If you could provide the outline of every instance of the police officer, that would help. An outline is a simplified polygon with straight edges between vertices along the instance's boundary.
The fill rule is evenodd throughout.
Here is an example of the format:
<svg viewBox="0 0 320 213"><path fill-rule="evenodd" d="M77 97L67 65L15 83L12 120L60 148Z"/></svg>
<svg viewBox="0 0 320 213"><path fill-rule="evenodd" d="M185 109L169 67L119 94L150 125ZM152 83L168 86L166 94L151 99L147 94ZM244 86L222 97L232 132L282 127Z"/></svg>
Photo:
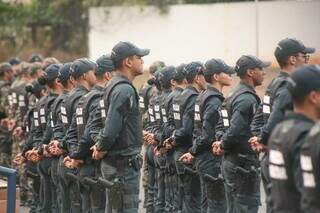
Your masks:
<svg viewBox="0 0 320 213"><path fill-rule="evenodd" d="M82 208L83 212L105 212L105 191L100 185L90 186L83 180L87 177L99 177L100 173L99 170L100 162L93 160L89 149L94 145L92 140L89 135L85 133L86 126L89 120L92 119L93 114L90 114L99 108L99 102L103 94L106 84L112 77L114 69L115 69L112 61L109 56L103 55L97 61L98 68L95 71L97 82L90 92L83 96L79 101L77 107L76 114L73 118L68 135L68 141L72 141L79 144L78 148L74 152L70 154L70 156L75 167L79 167L79 176L81 180L81 184ZM84 133L86 137L83 137Z"/></svg>
<svg viewBox="0 0 320 213"><path fill-rule="evenodd" d="M195 163L200 177L202 196L202 212L225 212L226 210L225 192L221 176L221 157L213 156L211 152L211 146L212 142L215 138L215 128L219 120L221 107L224 98L222 92L223 87L231 85L232 80L231 76L234 72L233 68L229 66L221 59L210 59L205 64L205 69L204 73L205 79L208 84L207 89L199 95L196 101L194 120L195 124L193 140L193 146L190 148L188 153L184 154L181 158L185 163L191 163L195 159Z"/></svg>
<svg viewBox="0 0 320 213"><path fill-rule="evenodd" d="M182 212L200 212L200 207L201 193L199 176L194 172L189 172L192 171L192 166L185 170L185 165L179 161L181 156L188 151L188 150L192 145L192 136L194 120L194 108L196 99L200 91L205 90L206 83L203 74L204 66L199 62L191 62L185 66L184 70L186 74L186 79L188 83L187 87L178 97L173 99L172 103L173 107L173 112L176 129L170 139L166 139L166 143L171 140L174 148L175 149L174 158L176 162L176 166L177 172L183 187L183 205Z"/></svg>
<svg viewBox="0 0 320 213"><path fill-rule="evenodd" d="M154 85L154 80L156 71L165 66L164 62L160 61L155 61L150 65L149 70L149 78L147 82L139 91L139 104L140 112L142 117L143 127L144 130L150 129L150 123L151 123L149 119L150 117L148 113L149 102L156 93L156 89ZM143 145L144 145L142 149L143 160L142 175L142 182L144 190L144 201L143 205L146 209L148 205L148 172L147 155L147 151L149 146L147 142L145 140Z"/></svg>
<svg viewBox="0 0 320 213"><path fill-rule="evenodd" d="M92 147L94 160L103 158L101 165L101 170L104 178L112 181L116 178L123 183L122 200L118 205L110 201L110 205L106 204L106 208L110 207L120 212L138 212L139 196L139 173L141 161L139 154L141 149L142 135L142 128L141 119L139 111L139 97L132 83L133 79L137 76L143 74L143 62L142 57L149 54L149 49L141 49L129 42L119 42L112 50L111 57L115 65L117 73L115 77L109 82L103 97L106 115L103 128L97 137L96 145ZM115 194L108 194L107 200L113 200L111 196Z"/></svg>
<svg viewBox="0 0 320 213"><path fill-rule="evenodd" d="M308 133L314 124L320 117L320 103L319 82L320 72L319 67L313 66L307 66L298 69L291 75L292 83L289 88L290 93L292 98L294 107L292 112L288 112L285 116L284 120L276 126L272 133L268 142L269 148L269 173L271 180L271 195L273 198L273 208L274 212L313 212L314 210L309 211L306 209L302 209L300 205L301 201L301 187L308 188L316 187L316 180L313 175L312 162L310 155L309 156L302 154L300 159L300 149L303 144L308 143L305 139ZM306 196L304 199L307 203L318 198ZM301 164L302 176L299 178L299 166ZM311 137L314 134L310 132Z"/></svg>
<svg viewBox="0 0 320 213"><path fill-rule="evenodd" d="M260 184L259 173L257 167L258 162L258 157L251 149L247 141L252 135L250 129L250 125L257 107L260 103L260 99L255 90L255 87L261 85L263 81L265 73L263 69L271 64L268 62L264 62L254 56L248 55L243 55L238 60L236 64L235 70L240 78L240 83L231 93L224 102L220 120L226 130L222 136L217 132L218 141L213 143L213 153L219 155L225 152L222 164L222 170L226 183L226 193L228 205L228 212L247 212L252 213L257 212L260 204Z"/></svg>
<svg viewBox="0 0 320 213"><path fill-rule="evenodd" d="M0 147L1 151L0 156L0 165L9 167L11 164L11 149L12 139L10 133L8 129L8 124L9 118L8 120L9 113L8 109L9 103L8 97L11 83L13 79L13 71L11 65L8 63L1 63L0 66L0 118L1 122L0 131L0 139L1 143Z"/></svg>
<svg viewBox="0 0 320 213"><path fill-rule="evenodd" d="M52 64L46 68L44 75L39 78L38 80L40 84L45 85L49 88L49 92L47 96L42 101L39 106L34 112L34 118L37 123L37 127L34 133L34 137L33 139L38 153L42 158L38 163L38 171L40 175L41 185L43 192L42 203L40 207L39 212L57 212L57 201L53 183L50 176L51 162L52 159L50 154L47 149L47 145L48 145L51 139L52 135L52 129L50 125L50 116L51 108L53 103L56 98L62 91L61 86L57 81L57 79L61 65L59 64Z"/></svg>
<svg viewBox="0 0 320 213"><path fill-rule="evenodd" d="M319 121L310 131L303 143L301 148L300 155L300 168L293 167L301 173L301 177L299 174L300 181L302 186L300 192L301 192L300 207L303 212L315 213L320 211L320 206L318 200L320 193L319 186L319 182L320 176L318 168L319 168L319 136L320 130ZM310 89L312 86L319 94L319 80L320 66L309 66L303 71L298 71L308 73L295 80L298 88L299 81L306 81L301 84L303 85L310 85L310 88L302 88L303 91ZM319 118L319 103L313 106L317 118ZM316 73L317 77L310 77L311 72ZM303 112L307 113L312 111L306 108ZM298 73L293 75L295 76L299 74Z"/></svg>
<svg viewBox="0 0 320 213"><path fill-rule="evenodd" d="M81 212L81 201L79 189L77 180L71 178L70 174L76 175L78 171L73 165L70 156L77 148L77 143L73 143L71 139L69 142L68 138L70 129L70 125L73 117L76 116L76 108L79 100L83 96L89 92L96 82L96 78L94 72L97 67L95 63L85 58L81 58L74 61L70 68L71 76L74 80L75 86L73 90L69 92L68 97L64 99L61 105L61 120L63 124L63 128L65 132L65 136L63 137L62 141L59 141L59 146L63 148L66 152L65 156L63 160L63 164L59 165L59 175L61 176L63 184L68 187L63 189L63 193L66 199L63 204L64 206L61 212Z"/></svg>
<svg viewBox="0 0 320 213"><path fill-rule="evenodd" d="M272 212L271 205L272 199L269 195L270 187L271 187L268 173L267 156L266 147L269 136L272 130L279 122L283 120L284 115L287 110L292 110L293 106L292 100L288 88L288 77L294 72L296 68L308 63L309 58L309 54L314 52L315 48L305 47L303 43L295 39L287 38L280 41L278 44L274 54L281 69L279 74L269 85L263 99L263 102L258 109L252 123L252 130L255 137L252 137L249 141L252 145L253 150L258 152L265 151L265 153L261 160L262 178L264 184L264 188L267 194L266 198L267 208L267 212Z"/></svg>

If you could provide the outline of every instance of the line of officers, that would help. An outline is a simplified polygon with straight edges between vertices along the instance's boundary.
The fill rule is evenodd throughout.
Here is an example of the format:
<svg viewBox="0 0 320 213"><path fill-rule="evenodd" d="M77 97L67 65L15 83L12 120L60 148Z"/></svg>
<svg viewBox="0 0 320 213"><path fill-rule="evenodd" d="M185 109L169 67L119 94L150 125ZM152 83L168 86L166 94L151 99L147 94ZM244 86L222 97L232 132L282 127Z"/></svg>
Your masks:
<svg viewBox="0 0 320 213"><path fill-rule="evenodd" d="M147 212L188 212L192 213L201 212L257 213L260 205L260 181L262 180L266 194L267 213L276 212L286 213L299 212L320 212L319 157L319 148L320 126L316 122L320 117L320 65L307 65L311 53L315 52L315 48L307 47L298 39L286 38L278 43L274 53L281 70L268 86L262 101L254 89L263 84L265 69L271 64L251 55L244 55L239 58L234 68L228 65L222 59L210 59L203 64L199 62L193 62L176 67L165 66L163 62L155 62L150 68L150 78L145 86L141 89L139 103L143 116L145 148L144 163L142 171L145 198L144 203ZM241 81L225 99L221 91L232 84L232 76L235 72Z"/></svg>
<svg viewBox="0 0 320 213"><path fill-rule="evenodd" d="M271 64L251 55L242 55L233 68L220 59L210 59L205 64L194 62L176 67L166 66L159 61L150 67L152 76L138 94L132 83L135 77L143 73L143 57L149 54L149 49L141 49L129 42L120 42L114 46L110 55L100 57L95 63L84 58L62 65L56 62L49 64L27 90L38 99L33 106L29 106L22 126L26 129L21 134L25 139L21 152L15 156L14 163L19 166L26 165L26 172L33 181L33 204L30 212L138 212L139 202L139 178L142 171L145 194L144 206L148 212L257 212L260 205L260 182L262 178L267 196L267 212L319 212L318 194L319 183L317 139L320 135L320 129L315 122L320 116L320 66L304 66L315 49L307 47L296 39L286 38L279 42L275 51L275 56L281 68L281 72L269 85L262 103L254 88L263 84L265 69ZM221 90L231 85L234 72L241 81L225 99ZM7 66L1 66L0 76L4 81L11 71ZM8 103L20 102L19 96L12 93L7 96ZM7 122L8 130L17 131L12 122ZM142 146L144 151L143 159L140 154Z"/></svg>

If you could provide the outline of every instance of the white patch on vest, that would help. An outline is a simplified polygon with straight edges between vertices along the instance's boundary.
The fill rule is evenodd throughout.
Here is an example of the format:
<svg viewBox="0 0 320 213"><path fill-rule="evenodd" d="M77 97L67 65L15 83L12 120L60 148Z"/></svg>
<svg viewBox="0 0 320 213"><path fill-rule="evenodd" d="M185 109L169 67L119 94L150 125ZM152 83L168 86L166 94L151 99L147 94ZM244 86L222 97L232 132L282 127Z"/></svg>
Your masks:
<svg viewBox="0 0 320 213"><path fill-rule="evenodd" d="M280 151L276 150L270 150L269 153L269 162L273 164L280 165L285 165L285 163L283 155Z"/></svg>
<svg viewBox="0 0 320 213"><path fill-rule="evenodd" d="M265 95L263 99L263 103L268 104L270 104L270 96L266 95Z"/></svg>
<svg viewBox="0 0 320 213"><path fill-rule="evenodd" d="M145 108L145 107L144 103L140 102L139 103L139 107L143 109Z"/></svg>
<svg viewBox="0 0 320 213"><path fill-rule="evenodd" d="M161 119L160 113L155 113L155 117L157 120Z"/></svg>
<svg viewBox="0 0 320 213"><path fill-rule="evenodd" d="M166 123L167 121L167 117L163 116L163 122Z"/></svg>
<svg viewBox="0 0 320 213"><path fill-rule="evenodd" d="M222 117L228 118L228 114L227 110L223 109L222 111L221 109Z"/></svg>
<svg viewBox="0 0 320 213"><path fill-rule="evenodd" d="M46 122L46 118L43 116L41 116L40 119L41 124L47 123Z"/></svg>
<svg viewBox="0 0 320 213"><path fill-rule="evenodd" d="M285 167L281 166L277 166L277 165L270 164L269 167L269 173L271 178L279 180L286 180L288 179Z"/></svg>
<svg viewBox="0 0 320 213"><path fill-rule="evenodd" d="M173 110L179 112L180 110L180 106L176 104L173 104Z"/></svg>
<svg viewBox="0 0 320 213"><path fill-rule="evenodd" d="M102 109L105 105L104 104L104 100L103 99L99 101L100 105L101 108L102 106Z"/></svg>
<svg viewBox="0 0 320 213"><path fill-rule="evenodd" d="M154 108L157 113L158 111L159 113L160 109L159 105L155 105L155 106Z"/></svg>
<svg viewBox="0 0 320 213"><path fill-rule="evenodd" d="M270 106L266 105L263 105L263 113L268 114L270 114L271 113Z"/></svg>
<svg viewBox="0 0 320 213"><path fill-rule="evenodd" d="M155 122L155 120L154 116L150 116L150 120L151 122Z"/></svg>
<svg viewBox="0 0 320 213"><path fill-rule="evenodd" d="M106 113L105 109L101 109L101 117L104 118L106 117Z"/></svg>
<svg viewBox="0 0 320 213"><path fill-rule="evenodd" d="M197 121L201 121L200 114L199 113L195 113L195 115L194 120Z"/></svg>
<svg viewBox="0 0 320 213"><path fill-rule="evenodd" d="M34 120L34 124L36 128L37 126L38 128L39 124L38 120Z"/></svg>
<svg viewBox="0 0 320 213"><path fill-rule="evenodd" d="M148 111L150 115L153 115L153 109L152 108L148 108Z"/></svg>
<svg viewBox="0 0 320 213"><path fill-rule="evenodd" d="M195 112L199 112L200 110L199 104L198 106L196 103L195 108Z"/></svg>
<svg viewBox="0 0 320 213"><path fill-rule="evenodd" d="M83 123L83 117L77 117L76 120L77 125L82 125Z"/></svg>
<svg viewBox="0 0 320 213"><path fill-rule="evenodd" d="M20 106L18 107L25 107L26 105L24 101L19 101L18 105Z"/></svg>
<svg viewBox="0 0 320 213"><path fill-rule="evenodd" d="M29 128L30 127L26 126L26 132L29 132Z"/></svg>
<svg viewBox="0 0 320 213"><path fill-rule="evenodd" d="M224 127L229 127L230 123L229 125L229 120L227 119L223 119L223 123Z"/></svg>
<svg viewBox="0 0 320 213"><path fill-rule="evenodd" d="M83 111L82 108L77 108L76 111L76 115L82 115Z"/></svg>
<svg viewBox="0 0 320 213"><path fill-rule="evenodd" d="M65 115L68 114L66 112L66 108L62 106L61 107L61 113Z"/></svg>
<svg viewBox="0 0 320 213"><path fill-rule="evenodd" d="M12 100L13 104L17 104L18 102L17 98L16 93L13 93L12 96Z"/></svg>
<svg viewBox="0 0 320 213"><path fill-rule="evenodd" d="M19 101L23 101L24 103L24 99L25 100L23 95L19 95L19 99L18 97Z"/></svg>
<svg viewBox="0 0 320 213"><path fill-rule="evenodd" d="M312 161L310 156L302 155L300 157L300 164L303 171L312 171L313 169Z"/></svg>
<svg viewBox="0 0 320 213"><path fill-rule="evenodd" d="M16 99L17 98L17 94L16 93L12 93L12 98Z"/></svg>
<svg viewBox="0 0 320 213"><path fill-rule="evenodd" d="M64 124L68 124L68 120L66 116L62 115L61 116L62 121Z"/></svg>
<svg viewBox="0 0 320 213"><path fill-rule="evenodd" d="M34 114L33 114L35 119L39 118L38 117L38 112L34 112Z"/></svg>
<svg viewBox="0 0 320 213"><path fill-rule="evenodd" d="M176 112L172 115L174 115L174 119L177 120L181 120L180 115L180 113L176 113Z"/></svg>
<svg viewBox="0 0 320 213"><path fill-rule="evenodd" d="M310 188L314 188L316 187L315 178L313 174L314 173L303 172L303 179L304 187Z"/></svg>
<svg viewBox="0 0 320 213"><path fill-rule="evenodd" d="M41 108L40 111L40 115L45 115L45 111L44 108Z"/></svg>
<svg viewBox="0 0 320 213"><path fill-rule="evenodd" d="M162 115L164 115L165 117L166 113L166 110L162 108L161 111Z"/></svg>
<svg viewBox="0 0 320 213"><path fill-rule="evenodd" d="M145 108L144 99L142 96L139 96L139 107L143 109Z"/></svg>

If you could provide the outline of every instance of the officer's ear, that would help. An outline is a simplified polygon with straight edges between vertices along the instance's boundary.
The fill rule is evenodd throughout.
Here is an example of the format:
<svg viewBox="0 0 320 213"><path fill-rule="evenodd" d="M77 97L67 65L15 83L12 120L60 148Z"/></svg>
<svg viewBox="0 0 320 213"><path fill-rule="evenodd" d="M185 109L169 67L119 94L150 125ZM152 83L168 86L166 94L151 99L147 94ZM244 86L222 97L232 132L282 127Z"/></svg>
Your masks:
<svg viewBox="0 0 320 213"><path fill-rule="evenodd" d="M212 80L217 82L218 80L219 82L219 75L217 74L213 74L212 76Z"/></svg>
<svg viewBox="0 0 320 213"><path fill-rule="evenodd" d="M315 105L319 105L320 103L320 91L311 91L307 96L307 98L311 103Z"/></svg>
<svg viewBox="0 0 320 213"><path fill-rule="evenodd" d="M170 82L173 87L174 87L178 84L177 83L175 80L171 79Z"/></svg>
<svg viewBox="0 0 320 213"><path fill-rule="evenodd" d="M248 69L246 72L246 73L249 77L253 77L254 73L254 69Z"/></svg>
<svg viewBox="0 0 320 213"><path fill-rule="evenodd" d="M288 64L291 65L295 65L297 60L296 57L297 56L289 56L288 60Z"/></svg>
<svg viewBox="0 0 320 213"><path fill-rule="evenodd" d="M132 67L132 57L128 57L123 60L123 65L130 68Z"/></svg>

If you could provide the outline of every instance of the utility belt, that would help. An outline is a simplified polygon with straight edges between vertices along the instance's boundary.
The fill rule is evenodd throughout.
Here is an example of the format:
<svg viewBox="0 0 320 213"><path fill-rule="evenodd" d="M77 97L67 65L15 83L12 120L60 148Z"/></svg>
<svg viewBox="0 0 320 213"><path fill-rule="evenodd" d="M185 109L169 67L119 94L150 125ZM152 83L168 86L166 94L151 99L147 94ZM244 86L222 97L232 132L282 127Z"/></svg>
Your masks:
<svg viewBox="0 0 320 213"><path fill-rule="evenodd" d="M135 171L139 171L141 169L143 160L141 154L134 154L136 155L124 156L119 156L121 155L115 156L109 156L107 155L105 159L103 160L105 160L112 165L117 168L121 168L132 167Z"/></svg>

